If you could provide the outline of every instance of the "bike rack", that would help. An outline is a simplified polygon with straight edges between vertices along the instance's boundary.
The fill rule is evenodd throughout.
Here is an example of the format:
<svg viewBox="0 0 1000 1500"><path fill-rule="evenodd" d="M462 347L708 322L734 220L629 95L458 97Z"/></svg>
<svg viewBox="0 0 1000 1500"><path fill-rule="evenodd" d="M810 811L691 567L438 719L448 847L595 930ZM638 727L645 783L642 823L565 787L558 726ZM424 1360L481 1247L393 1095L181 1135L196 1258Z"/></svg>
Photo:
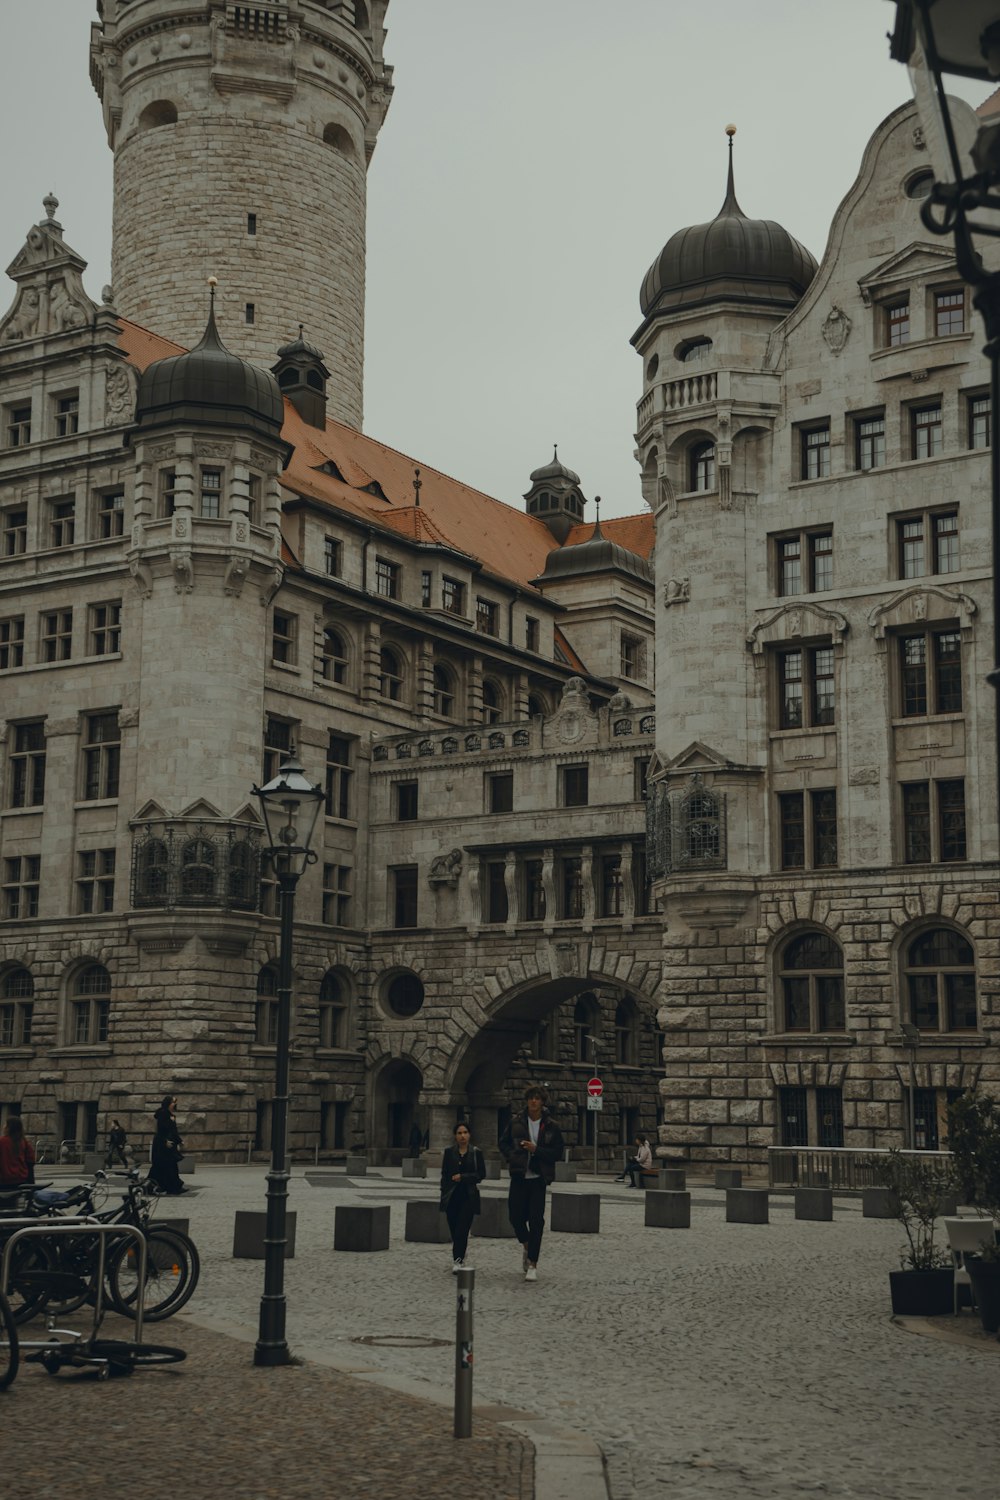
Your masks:
<svg viewBox="0 0 1000 1500"><path fill-rule="evenodd" d="M4 1244L0 1272L0 1292L7 1293L13 1247L22 1239L36 1238L97 1236L99 1240L97 1278L91 1339L96 1338L103 1316L104 1292L104 1273L106 1261L106 1239L115 1236L130 1238L137 1243L139 1258L138 1283L134 1316L134 1343L141 1344L145 1293L147 1246L144 1233L135 1226L122 1224L105 1224L83 1219L72 1224L56 1223L40 1223L36 1220L2 1220L3 1227L22 1224ZM50 1347L52 1340L26 1340L18 1336L21 1349ZM81 1336L76 1334L77 1342L81 1341Z"/></svg>

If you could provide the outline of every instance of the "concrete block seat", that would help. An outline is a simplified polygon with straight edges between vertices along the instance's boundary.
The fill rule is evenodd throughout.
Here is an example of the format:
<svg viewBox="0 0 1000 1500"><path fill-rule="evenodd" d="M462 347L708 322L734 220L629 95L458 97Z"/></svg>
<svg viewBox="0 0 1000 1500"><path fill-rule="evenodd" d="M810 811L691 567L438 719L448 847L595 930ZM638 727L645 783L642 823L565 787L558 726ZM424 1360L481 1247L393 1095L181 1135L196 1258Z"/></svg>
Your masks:
<svg viewBox="0 0 1000 1500"><path fill-rule="evenodd" d="M654 1189L647 1192L645 1200L645 1227L682 1228L689 1228L691 1220L691 1194L687 1191Z"/></svg>
<svg viewBox="0 0 1000 1500"><path fill-rule="evenodd" d="M401 1174L403 1179L427 1179L427 1164L422 1160L415 1158L404 1158L401 1164Z"/></svg>
<svg viewBox="0 0 1000 1500"><path fill-rule="evenodd" d="M769 1197L767 1188L736 1188L726 1189L726 1223L765 1224L769 1223Z"/></svg>
<svg viewBox="0 0 1000 1500"><path fill-rule="evenodd" d="M390 1225L390 1206L375 1206L337 1205L335 1210L334 1233L334 1251L361 1252L387 1251L389 1247Z"/></svg>
<svg viewBox="0 0 1000 1500"><path fill-rule="evenodd" d="M409 1242L439 1244L449 1244L451 1237L446 1215L440 1209L436 1200L432 1199L408 1200L405 1207L405 1218L404 1239Z"/></svg>
<svg viewBox="0 0 1000 1500"><path fill-rule="evenodd" d="M725 1190L742 1188L742 1169L736 1168L716 1168L714 1175L714 1188Z"/></svg>
<svg viewBox="0 0 1000 1500"><path fill-rule="evenodd" d="M555 1163L555 1176L554 1180L557 1182L568 1182L572 1183L577 1181L577 1166L573 1163L564 1161Z"/></svg>
<svg viewBox="0 0 1000 1500"><path fill-rule="evenodd" d="M862 1213L863 1217L890 1219L895 1217L890 1201L890 1194L888 1189L880 1187L862 1189Z"/></svg>
<svg viewBox="0 0 1000 1500"><path fill-rule="evenodd" d="M473 1220L471 1234L476 1237L487 1238L514 1239L514 1232L509 1220L507 1201L506 1197L492 1196L481 1194L481 1212Z"/></svg>
<svg viewBox="0 0 1000 1500"><path fill-rule="evenodd" d="M265 1258L266 1211L251 1211L237 1210L235 1216L232 1258L243 1258L261 1260ZM290 1259L295 1257L296 1227L296 1212L286 1212L286 1239L285 1258Z"/></svg>
<svg viewBox="0 0 1000 1500"><path fill-rule="evenodd" d="M550 1198L549 1226L553 1232L580 1233L590 1233L595 1234L600 1232L600 1194L572 1194L553 1192Z"/></svg>
<svg viewBox="0 0 1000 1500"><path fill-rule="evenodd" d="M823 1186L805 1186L794 1189L794 1216L796 1220L829 1222L833 1220L833 1192L831 1188Z"/></svg>

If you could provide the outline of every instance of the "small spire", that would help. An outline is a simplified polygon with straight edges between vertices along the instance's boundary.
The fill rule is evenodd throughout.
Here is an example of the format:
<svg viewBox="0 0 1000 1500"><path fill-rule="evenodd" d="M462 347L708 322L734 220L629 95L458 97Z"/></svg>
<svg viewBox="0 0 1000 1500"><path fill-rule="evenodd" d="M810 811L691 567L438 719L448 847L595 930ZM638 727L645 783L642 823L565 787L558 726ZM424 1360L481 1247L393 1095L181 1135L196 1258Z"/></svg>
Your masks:
<svg viewBox="0 0 1000 1500"><path fill-rule="evenodd" d="M594 495L594 503L596 511L596 517L592 534L591 540L599 539L603 540L603 533L601 529L600 518L600 513L601 497L598 495Z"/></svg>
<svg viewBox="0 0 1000 1500"><path fill-rule="evenodd" d="M55 213L59 206L59 201L51 191L43 200L43 206L46 212L47 218L52 223L55 219Z"/></svg>
<svg viewBox="0 0 1000 1500"><path fill-rule="evenodd" d="M725 132L728 137L728 168L726 197L717 217L745 217L736 199L734 183L733 146L737 127L733 123L725 126Z"/></svg>
<svg viewBox="0 0 1000 1500"><path fill-rule="evenodd" d="M207 281L210 299L208 317L205 330L196 348L201 348L214 345L223 348L215 320L215 296L218 279L214 276L208 276Z"/></svg>
<svg viewBox="0 0 1000 1500"><path fill-rule="evenodd" d="M420 478L420 469L415 467L414 472L414 478L412 482L415 498L415 504L416 508L420 508L420 491L422 487L422 481Z"/></svg>
<svg viewBox="0 0 1000 1500"><path fill-rule="evenodd" d="M299 340L304 342L304 323L300 322L298 326L299 330Z"/></svg>

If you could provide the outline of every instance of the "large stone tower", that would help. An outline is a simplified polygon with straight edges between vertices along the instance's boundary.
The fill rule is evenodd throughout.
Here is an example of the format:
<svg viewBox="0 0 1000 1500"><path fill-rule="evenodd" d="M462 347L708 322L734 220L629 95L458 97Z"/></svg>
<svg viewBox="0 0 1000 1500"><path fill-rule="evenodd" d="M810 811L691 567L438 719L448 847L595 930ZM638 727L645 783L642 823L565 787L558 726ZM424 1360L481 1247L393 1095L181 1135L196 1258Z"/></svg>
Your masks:
<svg viewBox="0 0 1000 1500"><path fill-rule="evenodd" d="M393 89L382 55L387 0L117 0L102 0L91 38L91 68L115 159L113 279L118 312L188 347L198 339L199 290L208 275L218 276L220 311L231 347L242 356L267 367L302 322L333 372L327 391L331 415L360 428L363 405L366 171Z"/></svg>

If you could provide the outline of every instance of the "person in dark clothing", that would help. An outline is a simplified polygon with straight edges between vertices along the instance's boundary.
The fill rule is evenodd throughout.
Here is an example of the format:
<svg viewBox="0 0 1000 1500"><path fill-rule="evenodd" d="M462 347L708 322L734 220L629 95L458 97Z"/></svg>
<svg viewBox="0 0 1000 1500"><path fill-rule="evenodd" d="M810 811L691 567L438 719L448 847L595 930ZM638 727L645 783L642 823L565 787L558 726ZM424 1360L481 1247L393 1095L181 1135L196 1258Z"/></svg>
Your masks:
<svg viewBox="0 0 1000 1500"><path fill-rule="evenodd" d="M113 1119L108 1135L107 1148L105 1163L106 1167L111 1168L118 1158L127 1169L130 1165L125 1150L127 1142L127 1134L117 1119Z"/></svg>
<svg viewBox="0 0 1000 1500"><path fill-rule="evenodd" d="M415 1159L420 1157L423 1142L423 1135L419 1123L415 1122L411 1126L408 1139L408 1151L410 1157Z"/></svg>
<svg viewBox="0 0 1000 1500"><path fill-rule="evenodd" d="M453 1271L457 1272L465 1263L469 1235L473 1219L480 1211L480 1196L478 1184L484 1179L486 1170L482 1152L471 1144L471 1137L467 1124L459 1123L454 1127L454 1144L444 1152L441 1170L441 1193L440 1206L446 1215L452 1239Z"/></svg>
<svg viewBox="0 0 1000 1500"><path fill-rule="evenodd" d="M0 1139L0 1188L20 1188L34 1184L35 1151L32 1144L25 1135L21 1116L10 1115Z"/></svg>
<svg viewBox="0 0 1000 1500"><path fill-rule="evenodd" d="M164 1096L161 1105L154 1114L155 1132L151 1152L150 1178L162 1193L176 1195L188 1191L179 1178L179 1162L182 1158L182 1139L179 1133L175 1118L177 1103L176 1096Z"/></svg>
<svg viewBox="0 0 1000 1500"><path fill-rule="evenodd" d="M545 1109L547 1094L540 1086L532 1085L526 1091L524 1112L512 1118L499 1143L499 1148L508 1164L511 1176L508 1203L509 1218L522 1249L522 1267L526 1282L537 1281L537 1267L544 1224L546 1187L554 1179L555 1163L563 1157L564 1145L560 1130Z"/></svg>

